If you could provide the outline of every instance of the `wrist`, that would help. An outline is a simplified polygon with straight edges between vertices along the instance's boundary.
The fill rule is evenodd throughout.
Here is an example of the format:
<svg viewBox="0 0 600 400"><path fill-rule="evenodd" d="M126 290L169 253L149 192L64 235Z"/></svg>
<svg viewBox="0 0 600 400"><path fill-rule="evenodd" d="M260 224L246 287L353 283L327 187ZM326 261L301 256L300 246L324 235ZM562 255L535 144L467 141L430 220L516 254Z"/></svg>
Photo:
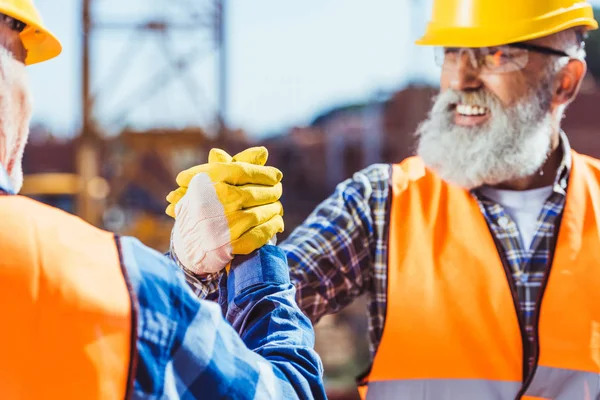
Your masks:
<svg viewBox="0 0 600 400"><path fill-rule="evenodd" d="M270 245L276 246L277 244L277 236L276 234L265 244Z"/></svg>

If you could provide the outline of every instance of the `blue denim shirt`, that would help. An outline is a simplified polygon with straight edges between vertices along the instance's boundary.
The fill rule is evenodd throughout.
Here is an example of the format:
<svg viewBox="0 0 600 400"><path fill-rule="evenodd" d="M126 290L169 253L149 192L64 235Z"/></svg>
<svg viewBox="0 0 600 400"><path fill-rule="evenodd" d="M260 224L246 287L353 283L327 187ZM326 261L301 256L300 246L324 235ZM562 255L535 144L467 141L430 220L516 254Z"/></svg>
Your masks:
<svg viewBox="0 0 600 400"><path fill-rule="evenodd" d="M117 237L116 242L136 300L137 322L137 361L132 399L325 399L322 364L314 349L314 334L311 324L295 303L295 289L290 283L287 262L283 252L274 246L265 246L249 257L236 259L229 275L222 280L223 290L220 304L198 299L186 283L183 273L172 260L131 237ZM5 171L0 166L0 193L14 194Z"/></svg>
<svg viewBox="0 0 600 400"><path fill-rule="evenodd" d="M232 267L230 274L222 280L223 289L220 306L216 303L198 299L187 284L181 270L165 256L144 246L134 238L120 238L124 263L138 301L138 352L139 356L135 386L135 398L144 399L298 399L325 399L320 358L314 351L314 333L310 322L299 309L295 301L295 289L290 282L285 254L275 246L264 246L251 257ZM224 310L229 324L222 316Z"/></svg>

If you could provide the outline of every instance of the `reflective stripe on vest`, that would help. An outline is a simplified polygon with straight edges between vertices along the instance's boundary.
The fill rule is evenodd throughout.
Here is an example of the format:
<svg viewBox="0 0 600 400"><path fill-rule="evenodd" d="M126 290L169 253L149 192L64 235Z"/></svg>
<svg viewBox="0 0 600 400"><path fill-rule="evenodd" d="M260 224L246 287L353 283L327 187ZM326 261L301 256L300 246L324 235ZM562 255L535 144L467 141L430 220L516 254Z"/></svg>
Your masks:
<svg viewBox="0 0 600 400"><path fill-rule="evenodd" d="M383 334L368 379L368 399L442 399L457 392L460 399L470 399L472 389L477 399L512 400L526 388L524 399L573 399L600 398L600 267L600 252L591 250L600 247L600 165L597 161L573 152L573 162L566 201L553 262L543 296L538 329L540 349L534 375L523 383L523 335L516 309L516 298L509 286L512 278L501 262L495 242L475 199L465 190L448 184L426 169L418 158L410 158L394 166L390 223L387 310Z"/></svg>
<svg viewBox="0 0 600 400"><path fill-rule="evenodd" d="M0 197L0 313L1 317L0 342L0 399L74 399L107 400L124 399L132 386L134 375L132 366L136 348L136 332L133 327L132 299L122 270L117 246L113 234L95 228L72 215L23 197L10 195Z"/></svg>
<svg viewBox="0 0 600 400"><path fill-rule="evenodd" d="M379 381L370 382L367 399L388 400L456 400L514 399L521 386L521 382L515 382L484 380L452 379L415 379L411 380ZM543 367L539 367L537 373L539 384L535 387L531 386L523 400L543 399L562 400L590 400L597 399L590 394L599 392L599 375L594 373Z"/></svg>

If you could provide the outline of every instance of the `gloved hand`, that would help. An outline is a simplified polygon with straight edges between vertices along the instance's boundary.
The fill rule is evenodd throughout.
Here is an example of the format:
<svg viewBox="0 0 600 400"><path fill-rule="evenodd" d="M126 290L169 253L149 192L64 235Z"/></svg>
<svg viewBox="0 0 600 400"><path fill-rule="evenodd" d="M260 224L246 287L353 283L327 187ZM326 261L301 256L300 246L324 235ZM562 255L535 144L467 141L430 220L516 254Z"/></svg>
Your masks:
<svg viewBox="0 0 600 400"><path fill-rule="evenodd" d="M278 233L283 231L283 210L279 199L282 193L281 172L275 168L265 166L268 156L266 147L250 148L232 157L222 150L216 149L210 151L208 163L191 168L180 173L177 178L177 182L180 187L166 196L169 203L166 213L176 219L172 237L173 250L180 261L188 270L197 275L218 272L230 263L235 254L248 254L266 244Z"/></svg>

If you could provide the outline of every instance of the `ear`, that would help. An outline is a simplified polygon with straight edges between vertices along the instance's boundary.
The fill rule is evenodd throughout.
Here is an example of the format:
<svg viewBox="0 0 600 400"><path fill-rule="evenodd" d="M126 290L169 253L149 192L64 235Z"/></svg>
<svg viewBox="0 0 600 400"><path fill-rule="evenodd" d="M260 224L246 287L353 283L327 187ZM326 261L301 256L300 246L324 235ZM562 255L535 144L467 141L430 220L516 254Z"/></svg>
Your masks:
<svg viewBox="0 0 600 400"><path fill-rule="evenodd" d="M584 61L576 59L571 59L560 71L557 75L553 99L553 102L556 106L565 105L571 102L577 95L588 67Z"/></svg>

